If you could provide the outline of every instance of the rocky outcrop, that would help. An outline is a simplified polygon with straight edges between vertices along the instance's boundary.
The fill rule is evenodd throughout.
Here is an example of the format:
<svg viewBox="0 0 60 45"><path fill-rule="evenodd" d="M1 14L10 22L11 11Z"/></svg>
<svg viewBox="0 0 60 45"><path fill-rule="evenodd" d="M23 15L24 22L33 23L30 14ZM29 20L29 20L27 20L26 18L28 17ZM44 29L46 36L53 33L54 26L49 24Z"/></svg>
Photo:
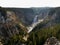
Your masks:
<svg viewBox="0 0 60 45"><path fill-rule="evenodd" d="M0 37L4 37L4 38L13 36L14 35L19 34L21 31L26 32L27 32L27 29L25 27L18 18L14 11L5 10L4 8L3 11L1 7L0 12Z"/></svg>
<svg viewBox="0 0 60 45"><path fill-rule="evenodd" d="M55 37L51 37L47 39L44 45L60 45L60 41L58 41Z"/></svg>

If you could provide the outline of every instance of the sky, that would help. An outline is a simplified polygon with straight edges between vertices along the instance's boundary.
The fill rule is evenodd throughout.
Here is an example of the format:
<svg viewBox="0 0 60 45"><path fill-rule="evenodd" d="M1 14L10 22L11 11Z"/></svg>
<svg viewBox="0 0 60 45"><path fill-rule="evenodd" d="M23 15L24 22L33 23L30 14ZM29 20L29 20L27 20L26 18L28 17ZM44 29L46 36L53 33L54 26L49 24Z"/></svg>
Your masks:
<svg viewBox="0 0 60 45"><path fill-rule="evenodd" d="M35 7L60 7L60 0L0 0L0 6L5 7L20 7L24 8Z"/></svg>

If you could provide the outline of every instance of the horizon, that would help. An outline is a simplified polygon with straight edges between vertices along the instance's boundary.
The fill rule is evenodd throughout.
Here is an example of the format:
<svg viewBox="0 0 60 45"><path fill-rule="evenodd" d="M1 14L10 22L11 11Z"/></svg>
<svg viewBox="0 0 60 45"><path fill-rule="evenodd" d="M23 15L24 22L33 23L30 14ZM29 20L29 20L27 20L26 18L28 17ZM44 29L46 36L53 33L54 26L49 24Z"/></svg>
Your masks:
<svg viewBox="0 0 60 45"><path fill-rule="evenodd" d="M0 6L2 8L60 8L60 6L56 7L4 7Z"/></svg>

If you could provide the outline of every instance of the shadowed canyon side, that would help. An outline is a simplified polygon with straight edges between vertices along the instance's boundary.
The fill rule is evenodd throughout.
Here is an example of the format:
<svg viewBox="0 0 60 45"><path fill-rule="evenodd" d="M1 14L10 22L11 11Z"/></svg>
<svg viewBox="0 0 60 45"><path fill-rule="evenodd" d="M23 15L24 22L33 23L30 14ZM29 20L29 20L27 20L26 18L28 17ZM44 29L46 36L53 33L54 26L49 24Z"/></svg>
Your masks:
<svg viewBox="0 0 60 45"><path fill-rule="evenodd" d="M0 45L60 45L60 7L53 8L51 7L52 8L46 7L42 8L44 7L38 8L5 8L1 7L0 10Z"/></svg>

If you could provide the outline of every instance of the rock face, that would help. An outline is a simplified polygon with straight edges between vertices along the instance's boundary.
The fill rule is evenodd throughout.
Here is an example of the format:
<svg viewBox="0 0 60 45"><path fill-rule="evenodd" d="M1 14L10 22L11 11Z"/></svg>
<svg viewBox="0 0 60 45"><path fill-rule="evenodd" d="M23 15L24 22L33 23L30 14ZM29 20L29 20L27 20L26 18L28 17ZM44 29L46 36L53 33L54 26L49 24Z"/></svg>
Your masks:
<svg viewBox="0 0 60 45"><path fill-rule="evenodd" d="M51 37L47 39L44 45L60 45L60 41L58 41L55 37Z"/></svg>
<svg viewBox="0 0 60 45"><path fill-rule="evenodd" d="M22 24L17 17L15 13L16 12L5 10L3 8L3 11L1 7L0 12L0 37L10 37L14 35L19 34L22 29L24 32L25 28L23 24L22 26Z"/></svg>
<svg viewBox="0 0 60 45"><path fill-rule="evenodd" d="M23 38L26 34L27 29L25 27L21 22L18 17L15 13L14 11L7 10L0 8L0 38L1 40L0 45L4 44L1 42L4 40L6 41L3 43L8 42L8 40L12 38L14 36L18 35L22 35ZM24 34L25 34L25 35L24 36ZM27 39L26 38L26 40L27 40ZM19 42L19 44L20 44L20 43ZM17 45L18 45L18 44L17 43Z"/></svg>

